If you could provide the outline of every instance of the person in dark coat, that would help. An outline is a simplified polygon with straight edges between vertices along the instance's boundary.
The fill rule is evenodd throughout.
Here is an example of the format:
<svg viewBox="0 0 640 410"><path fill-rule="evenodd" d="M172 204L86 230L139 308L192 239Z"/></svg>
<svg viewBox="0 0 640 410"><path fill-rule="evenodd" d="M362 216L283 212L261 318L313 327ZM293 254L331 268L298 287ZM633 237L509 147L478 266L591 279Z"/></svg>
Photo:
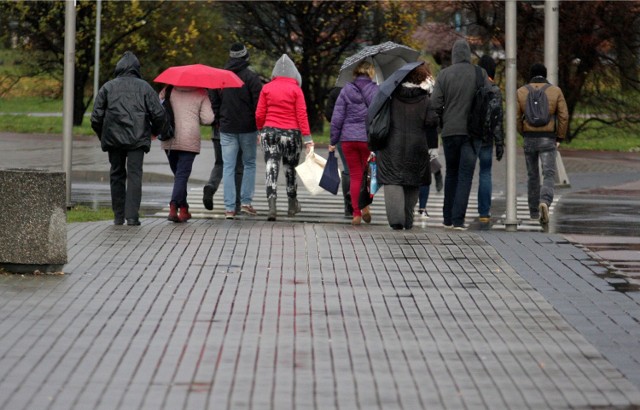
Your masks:
<svg viewBox="0 0 640 410"><path fill-rule="evenodd" d="M98 92L91 117L91 125L100 140L102 150L108 153L111 166L110 175L111 196L114 215L114 224L121 225L126 221L128 225L140 225L139 216L142 188L143 161L145 153L150 151L152 135L161 134L167 127L167 118L157 93L146 81L141 78L139 59L131 52L127 50L116 65L115 78L104 84Z"/></svg>
<svg viewBox="0 0 640 410"><path fill-rule="evenodd" d="M500 162L504 153L504 138L502 117L493 130L493 136L483 142L479 152L479 180L477 197L478 201L479 222L488 224L491 220L492 175L492 169L493 149L494 143L496 150L496 159ZM480 59L478 65L485 70L492 85L493 92L497 95L501 96L501 91L494 81L496 66L495 62L491 56L485 54Z"/></svg>
<svg viewBox="0 0 640 410"><path fill-rule="evenodd" d="M431 104L428 92L428 68L423 64L413 69L392 94L391 109L391 131L385 147L377 152L377 178L385 191L385 204L388 223L395 230L413 228L414 210L418 200L419 186L431 184L431 178L429 148L437 148L437 134L427 132L437 125L438 117Z"/></svg>
<svg viewBox="0 0 640 410"><path fill-rule="evenodd" d="M375 75L375 69L372 63L362 60L353 71L354 81L348 83L342 89L336 102L331 122L331 132L329 149L332 153L340 142L353 182L350 186L353 212L352 225L360 225L362 220L370 224L371 218L368 206L363 209L359 208L358 199L361 182L370 152L367 143L367 134L366 123L368 108L378 90L378 86L372 80Z"/></svg>
<svg viewBox="0 0 640 410"><path fill-rule="evenodd" d="M240 191L241 213L253 216L258 214L251 204L255 191L256 164L257 148L257 128L255 118L255 112L263 83L258 75L249 66L249 54L245 46L241 43L235 43L230 46L229 59L223 68L234 72L245 84L239 88L226 88L212 92L212 99L213 109L219 125L220 140L223 162L223 177L225 218L234 219L237 213L236 176L239 172L235 169L240 151L243 167L243 173Z"/></svg>

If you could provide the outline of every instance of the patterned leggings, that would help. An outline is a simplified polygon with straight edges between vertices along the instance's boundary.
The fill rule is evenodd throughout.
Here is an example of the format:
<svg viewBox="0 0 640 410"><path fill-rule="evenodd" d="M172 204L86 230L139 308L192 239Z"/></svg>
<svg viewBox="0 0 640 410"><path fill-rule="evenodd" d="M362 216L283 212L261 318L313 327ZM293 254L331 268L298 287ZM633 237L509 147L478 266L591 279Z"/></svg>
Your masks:
<svg viewBox="0 0 640 410"><path fill-rule="evenodd" d="M295 168L299 163L299 159L302 147L302 140L300 130L288 130L266 127L260 131L260 138L266 165L266 190L267 198L277 197L277 183L281 161L285 167L286 191L289 198L297 198L297 188Z"/></svg>

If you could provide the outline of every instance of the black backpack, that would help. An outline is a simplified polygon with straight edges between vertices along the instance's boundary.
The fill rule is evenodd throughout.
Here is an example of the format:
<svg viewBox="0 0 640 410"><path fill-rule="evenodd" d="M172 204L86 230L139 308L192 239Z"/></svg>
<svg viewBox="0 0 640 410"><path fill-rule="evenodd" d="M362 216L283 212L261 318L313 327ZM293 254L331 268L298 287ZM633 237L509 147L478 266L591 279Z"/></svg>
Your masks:
<svg viewBox="0 0 640 410"><path fill-rule="evenodd" d="M503 128L501 126L503 120L502 97L498 88L485 83L480 67L475 66L476 80L476 88L467 120L467 131L471 139L480 139L484 143L490 142L499 137L496 133Z"/></svg>
<svg viewBox="0 0 640 410"><path fill-rule="evenodd" d="M540 88L536 88L526 83L526 89L529 91L524 111L524 116L527 123L534 127L541 127L546 125L550 122L551 118L548 99L545 91L551 84L546 84Z"/></svg>
<svg viewBox="0 0 640 410"><path fill-rule="evenodd" d="M174 86L168 85L165 91L165 97L163 101L162 100L162 105L165 110L166 117L167 119L165 128L162 133L157 136L158 140L162 141L166 141L172 139L175 135L175 121L174 114L173 110L171 106L170 97L173 87Z"/></svg>

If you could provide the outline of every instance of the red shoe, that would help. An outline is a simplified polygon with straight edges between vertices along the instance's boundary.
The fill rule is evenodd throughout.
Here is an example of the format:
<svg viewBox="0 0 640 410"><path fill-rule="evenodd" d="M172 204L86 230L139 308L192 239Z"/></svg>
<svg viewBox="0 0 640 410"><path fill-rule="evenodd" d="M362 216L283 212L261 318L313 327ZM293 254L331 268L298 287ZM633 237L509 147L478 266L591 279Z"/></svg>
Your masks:
<svg viewBox="0 0 640 410"><path fill-rule="evenodd" d="M170 221L175 222L181 222L178 215L178 208L176 204L172 202L171 204L170 202L170 211L167 219Z"/></svg>
<svg viewBox="0 0 640 410"><path fill-rule="evenodd" d="M189 213L188 208L189 207L180 207L179 210L179 214L178 218L180 219L180 222L185 222L191 219L192 215Z"/></svg>

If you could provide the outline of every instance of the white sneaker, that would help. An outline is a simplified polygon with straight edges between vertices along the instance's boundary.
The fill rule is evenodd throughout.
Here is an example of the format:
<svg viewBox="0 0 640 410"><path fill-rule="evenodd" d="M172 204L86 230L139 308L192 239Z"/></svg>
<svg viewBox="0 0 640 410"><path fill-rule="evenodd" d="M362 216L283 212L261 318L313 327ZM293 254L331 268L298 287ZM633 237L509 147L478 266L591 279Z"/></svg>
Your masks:
<svg viewBox="0 0 640 410"><path fill-rule="evenodd" d="M453 230L462 231L466 231L467 229L467 227L465 226L455 226L454 225Z"/></svg>
<svg viewBox="0 0 640 410"><path fill-rule="evenodd" d="M418 211L421 218L424 219L429 219L430 217L427 212L426 209L421 209Z"/></svg>
<svg viewBox="0 0 640 410"><path fill-rule="evenodd" d="M549 223L549 212L548 205L543 202L539 204L539 209L540 215L539 219L540 223L541 224L545 225Z"/></svg>

